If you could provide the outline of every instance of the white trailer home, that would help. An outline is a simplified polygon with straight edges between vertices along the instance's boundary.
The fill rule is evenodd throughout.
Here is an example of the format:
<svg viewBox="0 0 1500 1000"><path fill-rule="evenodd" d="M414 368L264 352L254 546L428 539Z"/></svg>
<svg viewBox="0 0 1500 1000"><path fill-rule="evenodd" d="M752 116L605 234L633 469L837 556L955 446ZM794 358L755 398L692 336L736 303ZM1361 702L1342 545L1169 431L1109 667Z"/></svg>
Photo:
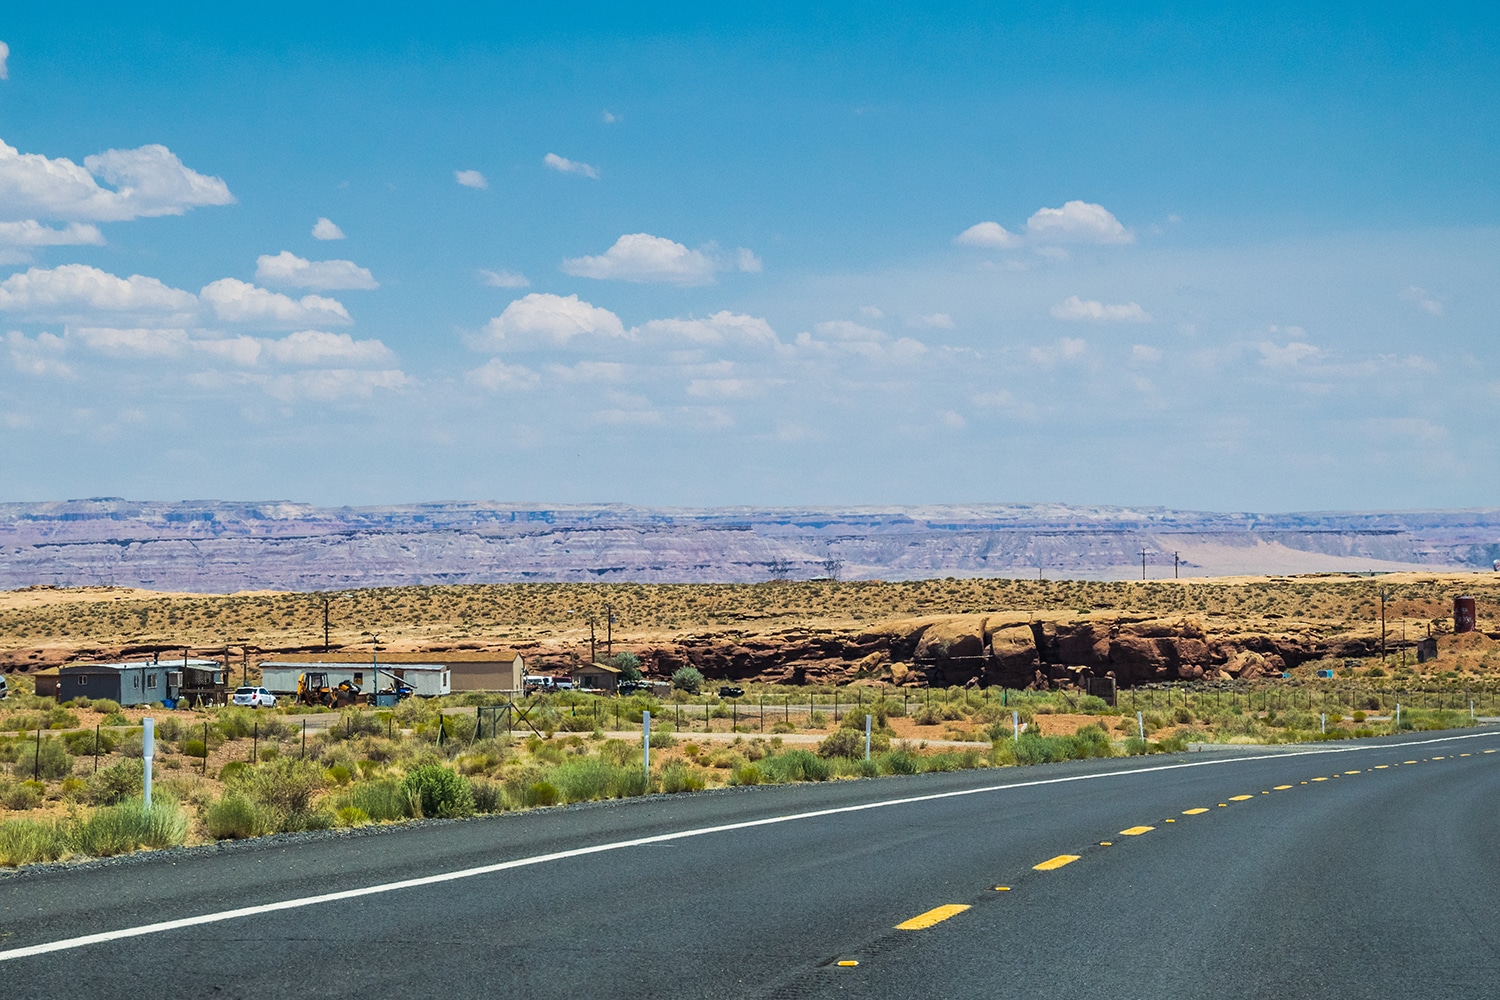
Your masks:
<svg viewBox="0 0 1500 1000"><path fill-rule="evenodd" d="M371 683L377 672L370 663L269 661L261 663L262 685L276 694L296 694L299 676L308 672L322 672L327 674L331 686L347 681L366 693L393 689L397 681L409 687L417 696L428 697L451 694L451 672L446 664L378 664L378 683Z"/></svg>

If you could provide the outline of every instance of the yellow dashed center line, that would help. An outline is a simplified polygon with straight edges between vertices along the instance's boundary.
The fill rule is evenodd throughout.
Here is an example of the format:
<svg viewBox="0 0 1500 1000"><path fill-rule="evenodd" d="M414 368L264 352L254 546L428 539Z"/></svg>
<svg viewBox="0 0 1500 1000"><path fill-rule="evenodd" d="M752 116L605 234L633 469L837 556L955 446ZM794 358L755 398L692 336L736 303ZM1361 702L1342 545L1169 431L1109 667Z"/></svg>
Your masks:
<svg viewBox="0 0 1500 1000"><path fill-rule="evenodd" d="M1463 757L1467 757L1472 755L1469 753L1463 753L1458 756Z"/></svg>
<svg viewBox="0 0 1500 1000"><path fill-rule="evenodd" d="M1003 892L1007 891L1011 891L1011 886L1000 885L1002 886L995 886L993 891Z"/></svg>
<svg viewBox="0 0 1500 1000"><path fill-rule="evenodd" d="M1356 774L1363 773L1359 770L1349 770L1343 773L1347 775L1352 774Z"/></svg>
<svg viewBox="0 0 1500 1000"><path fill-rule="evenodd" d="M1274 790L1287 790L1292 788L1295 786L1287 785L1277 785L1279 786L1274 786Z"/></svg>
<svg viewBox="0 0 1500 1000"><path fill-rule="evenodd" d="M1098 846L1112 846L1114 842L1108 841L1101 841Z"/></svg>
<svg viewBox="0 0 1500 1000"><path fill-rule="evenodd" d="M1229 802L1247 801L1253 797L1249 795L1238 795L1236 796L1230 797Z"/></svg>
<svg viewBox="0 0 1500 1000"><path fill-rule="evenodd" d="M932 909L896 925L896 929L909 931L924 929L946 920L970 908L968 904L946 904Z"/></svg>
<svg viewBox="0 0 1500 1000"><path fill-rule="evenodd" d="M1436 756L1430 759L1434 761L1440 760L1447 759L1446 756Z"/></svg>
<svg viewBox="0 0 1500 1000"><path fill-rule="evenodd" d="M836 963L838 967L843 967L847 968L852 967L857 967L860 963L855 960L841 960Z"/></svg>
<svg viewBox="0 0 1500 1000"><path fill-rule="evenodd" d="M1494 749L1491 749L1483 751L1483 753L1488 754L1492 754L1498 752Z"/></svg>
<svg viewBox="0 0 1500 1000"><path fill-rule="evenodd" d="M1388 765L1377 765L1376 764L1375 769L1386 769L1390 766Z"/></svg>
<svg viewBox="0 0 1500 1000"><path fill-rule="evenodd" d="M1315 777L1314 779L1310 779L1314 782L1321 782L1329 779L1325 777Z"/></svg>
<svg viewBox="0 0 1500 1000"><path fill-rule="evenodd" d="M1120 831L1120 835L1127 836L1138 836L1156 829L1152 826L1138 825Z"/></svg>
<svg viewBox="0 0 1500 1000"><path fill-rule="evenodd" d="M1075 855L1063 854L1050 859L1032 867L1034 871L1051 871L1072 863L1080 859L1080 856Z"/></svg>
<svg viewBox="0 0 1500 1000"><path fill-rule="evenodd" d="M1210 811L1206 808L1199 807L1190 809L1184 811L1182 815L1198 815Z"/></svg>
<svg viewBox="0 0 1500 1000"><path fill-rule="evenodd" d="M1402 763L1407 764L1414 764L1418 762L1419 761L1413 760L1407 760L1402 762Z"/></svg>

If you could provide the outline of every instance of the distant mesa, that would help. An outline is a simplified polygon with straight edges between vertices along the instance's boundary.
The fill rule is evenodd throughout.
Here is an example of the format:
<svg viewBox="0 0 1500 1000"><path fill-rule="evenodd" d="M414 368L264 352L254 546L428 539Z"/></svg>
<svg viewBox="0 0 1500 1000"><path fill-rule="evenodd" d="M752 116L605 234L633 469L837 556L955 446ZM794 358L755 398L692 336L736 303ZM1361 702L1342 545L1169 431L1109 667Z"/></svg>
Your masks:
<svg viewBox="0 0 1500 1000"><path fill-rule="evenodd" d="M1500 509L1276 514L1192 512L1158 508L1023 504L776 508L650 508L616 504L578 505L442 502L395 506L323 508L285 501L136 501L104 497L56 502L0 504L0 588L107 585L208 593L253 589L313 590L371 586L522 582L750 582L827 577L895 580L955 576L1133 579L1147 578L1345 572L1489 570L1500 565Z"/></svg>

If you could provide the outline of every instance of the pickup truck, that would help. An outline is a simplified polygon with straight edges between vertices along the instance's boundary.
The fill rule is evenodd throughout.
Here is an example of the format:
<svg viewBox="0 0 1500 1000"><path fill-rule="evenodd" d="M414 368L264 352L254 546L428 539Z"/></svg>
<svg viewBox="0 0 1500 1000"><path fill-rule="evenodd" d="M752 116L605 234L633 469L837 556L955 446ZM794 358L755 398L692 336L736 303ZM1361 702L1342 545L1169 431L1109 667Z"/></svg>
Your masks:
<svg viewBox="0 0 1500 1000"><path fill-rule="evenodd" d="M735 685L726 685L720 687L718 693L720 698L738 698L743 697L745 693L742 687Z"/></svg>

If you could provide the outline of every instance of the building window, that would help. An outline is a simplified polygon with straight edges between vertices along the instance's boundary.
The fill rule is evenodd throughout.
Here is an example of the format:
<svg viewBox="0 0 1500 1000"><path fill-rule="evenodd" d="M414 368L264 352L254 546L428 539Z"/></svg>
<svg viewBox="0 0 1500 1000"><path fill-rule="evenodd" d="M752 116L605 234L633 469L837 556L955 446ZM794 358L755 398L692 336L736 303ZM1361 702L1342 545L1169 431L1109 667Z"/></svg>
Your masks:
<svg viewBox="0 0 1500 1000"><path fill-rule="evenodd" d="M153 689L157 687L157 675L151 674L147 676L146 688Z"/></svg>
<svg viewBox="0 0 1500 1000"><path fill-rule="evenodd" d="M364 676L362 672L355 672L353 675L353 683L357 685L362 685Z"/></svg>
<svg viewBox="0 0 1500 1000"><path fill-rule="evenodd" d="M80 675L77 679L79 686L87 686L89 679L87 675Z"/></svg>

